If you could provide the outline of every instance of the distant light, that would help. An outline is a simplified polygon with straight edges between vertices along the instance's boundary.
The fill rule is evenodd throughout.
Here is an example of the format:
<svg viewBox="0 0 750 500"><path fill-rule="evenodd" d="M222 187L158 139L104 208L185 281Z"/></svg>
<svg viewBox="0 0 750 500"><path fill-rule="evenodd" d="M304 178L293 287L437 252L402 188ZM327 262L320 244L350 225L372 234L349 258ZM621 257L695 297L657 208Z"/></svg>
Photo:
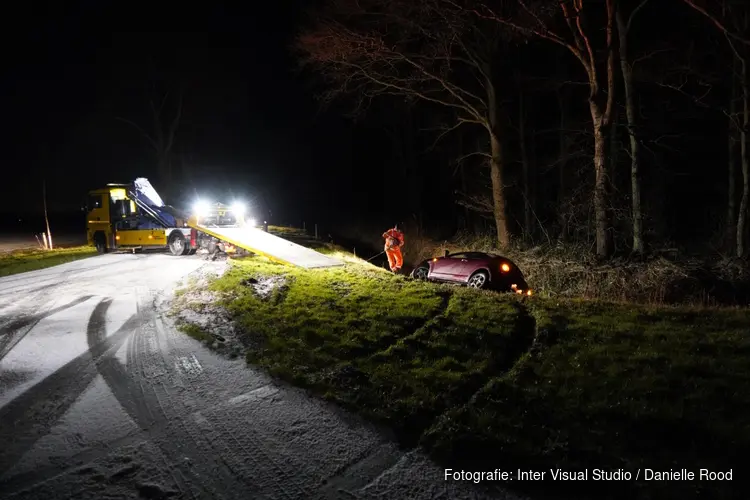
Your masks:
<svg viewBox="0 0 750 500"><path fill-rule="evenodd" d="M246 205L245 207L244 203L239 202L235 202L231 207L231 209L235 214L240 215L244 215L246 210Z"/></svg>
<svg viewBox="0 0 750 500"><path fill-rule="evenodd" d="M210 205L206 202L202 200L199 200L194 203L193 208L193 213L199 217L207 216L210 210Z"/></svg>
<svg viewBox="0 0 750 500"><path fill-rule="evenodd" d="M532 294L532 290L528 290L527 292L527 296L531 296Z"/></svg>

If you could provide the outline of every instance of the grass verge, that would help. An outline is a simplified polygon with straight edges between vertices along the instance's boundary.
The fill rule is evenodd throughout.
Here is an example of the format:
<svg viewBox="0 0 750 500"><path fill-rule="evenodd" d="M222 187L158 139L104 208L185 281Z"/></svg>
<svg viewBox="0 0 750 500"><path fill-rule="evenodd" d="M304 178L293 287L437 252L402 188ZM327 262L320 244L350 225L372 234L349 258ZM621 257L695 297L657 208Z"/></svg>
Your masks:
<svg viewBox="0 0 750 500"><path fill-rule="evenodd" d="M215 340L213 336L205 331L204 329L197 325L183 322L178 325L178 329L187 335L201 342L208 344L212 343Z"/></svg>
<svg viewBox="0 0 750 500"><path fill-rule="evenodd" d="M92 256L98 254L93 247L87 246L47 250L36 249L30 250L21 250L0 254L0 277L30 271L46 268Z"/></svg>
<svg viewBox="0 0 750 500"><path fill-rule="evenodd" d="M292 269L256 258L234 261L230 271L210 285L246 336L247 360L288 381L307 388L379 422L388 424L406 445L422 444L448 467L479 471L524 468L547 472L547 482L514 482L509 485L528 491L564 492L564 484L551 481L549 469L592 470L641 472L640 481L575 483L576 498L691 498L700 494L715 498L731 498L732 481L643 481L643 470L740 471L740 451L750 447L750 426L746 417L750 406L750 311L632 306L594 302L522 298L410 281L369 266L353 263L341 268L312 271Z"/></svg>

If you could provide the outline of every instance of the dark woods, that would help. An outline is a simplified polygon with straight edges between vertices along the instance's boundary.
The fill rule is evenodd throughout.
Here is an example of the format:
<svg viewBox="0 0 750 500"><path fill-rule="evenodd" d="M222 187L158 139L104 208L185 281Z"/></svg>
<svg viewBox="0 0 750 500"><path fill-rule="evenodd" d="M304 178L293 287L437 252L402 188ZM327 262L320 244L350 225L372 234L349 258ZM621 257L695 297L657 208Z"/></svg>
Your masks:
<svg viewBox="0 0 750 500"><path fill-rule="evenodd" d="M588 245L602 258L624 253L640 254L673 246L697 252L713 250L739 258L748 256L748 212L750 171L748 154L750 23L750 4L741 0L603 0L597 1L507 0L330 0L311 14L295 45L303 66L319 81L322 102L342 107L365 124L401 182L398 212L410 214L426 228L432 219L472 233L492 229L501 248L520 241L527 245L560 241Z"/></svg>

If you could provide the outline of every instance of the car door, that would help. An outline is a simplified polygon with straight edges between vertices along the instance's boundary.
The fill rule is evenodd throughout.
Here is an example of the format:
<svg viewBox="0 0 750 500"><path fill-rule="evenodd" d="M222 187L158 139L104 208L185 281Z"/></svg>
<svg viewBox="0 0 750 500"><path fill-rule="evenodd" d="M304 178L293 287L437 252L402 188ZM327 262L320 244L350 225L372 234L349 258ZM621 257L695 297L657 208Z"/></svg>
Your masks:
<svg viewBox="0 0 750 500"><path fill-rule="evenodd" d="M475 271L477 267L477 255L472 253L465 253L453 269L454 276L454 280L463 282L467 280Z"/></svg>
<svg viewBox="0 0 750 500"><path fill-rule="evenodd" d="M447 281L457 281L456 273L460 272L460 267L465 256L465 254L453 254L446 257L438 258L438 260L433 263L431 277L435 279Z"/></svg>

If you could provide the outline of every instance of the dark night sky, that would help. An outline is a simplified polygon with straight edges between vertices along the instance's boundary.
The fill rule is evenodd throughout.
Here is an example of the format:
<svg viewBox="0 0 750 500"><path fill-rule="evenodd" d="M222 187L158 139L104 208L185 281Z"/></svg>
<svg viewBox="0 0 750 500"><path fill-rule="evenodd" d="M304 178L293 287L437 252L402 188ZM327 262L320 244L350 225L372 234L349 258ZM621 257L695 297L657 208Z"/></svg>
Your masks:
<svg viewBox="0 0 750 500"><path fill-rule="evenodd" d="M149 121L148 86L158 78L181 82L186 86L184 116L178 147L196 171L188 180L197 193L209 192L225 198L233 194L264 197L280 216L296 219L319 209L333 197L342 202L353 196L335 185L337 166L351 162L351 132L342 118L320 116L307 80L296 73L294 60L288 48L299 22L302 0L279 0L251 6L246 2L201 4L156 2L147 7L128 2L41 3L27 5L17 21L2 72L2 109L6 125L2 140L4 172L12 179L5 183L0 212L40 210L42 177L47 179L51 208L61 210L79 207L84 192L107 182L122 182L153 174L155 159L136 129L114 118L119 116L147 126Z"/></svg>
<svg viewBox="0 0 750 500"><path fill-rule="evenodd" d="M158 82L185 86L185 106L176 149L191 175L180 177L190 195L167 202L185 207L196 194L226 202L237 196L261 203L272 209L277 223L330 222L341 216L385 225L410 218L399 205L414 187L388 173L394 150L377 119L354 125L340 114L344 106L322 113L314 99L312 75L299 75L289 47L302 19L302 9L316 0L275 0L267 2L214 2L207 4L164 2L27 2L17 9L2 37L5 51L0 82L0 108L5 126L0 138L3 174L0 215L42 211L41 180L46 179L51 211L78 210L86 192L109 182L127 182L138 176L156 178L156 157L137 129L115 118L125 118L147 127L150 119L149 86ZM696 221L678 214L690 209L713 219L714 215L693 201L707 199L701 178L706 165L725 161L714 154L726 152L722 114L708 111L696 115L696 108L671 96L669 102L645 85L641 88L650 126L662 128L653 134L677 137L671 150L655 146L646 161L677 172L665 181L689 202L684 206L665 201L687 225ZM661 12L655 11L637 23L642 32L687 41L704 25L702 18L685 10L664 35ZM433 220L439 219L438 211L454 210L449 186L430 186ZM543 43L533 57L560 58L580 75L580 69L572 58ZM554 127L557 118L548 112L549 105L539 101L540 127ZM386 101L379 101L371 112L382 117L393 113ZM436 155L418 160L429 170ZM656 186L645 164L646 187ZM537 65L543 74L551 73L548 64ZM584 111L582 94L573 104ZM428 174L420 182L425 183L437 177Z"/></svg>

